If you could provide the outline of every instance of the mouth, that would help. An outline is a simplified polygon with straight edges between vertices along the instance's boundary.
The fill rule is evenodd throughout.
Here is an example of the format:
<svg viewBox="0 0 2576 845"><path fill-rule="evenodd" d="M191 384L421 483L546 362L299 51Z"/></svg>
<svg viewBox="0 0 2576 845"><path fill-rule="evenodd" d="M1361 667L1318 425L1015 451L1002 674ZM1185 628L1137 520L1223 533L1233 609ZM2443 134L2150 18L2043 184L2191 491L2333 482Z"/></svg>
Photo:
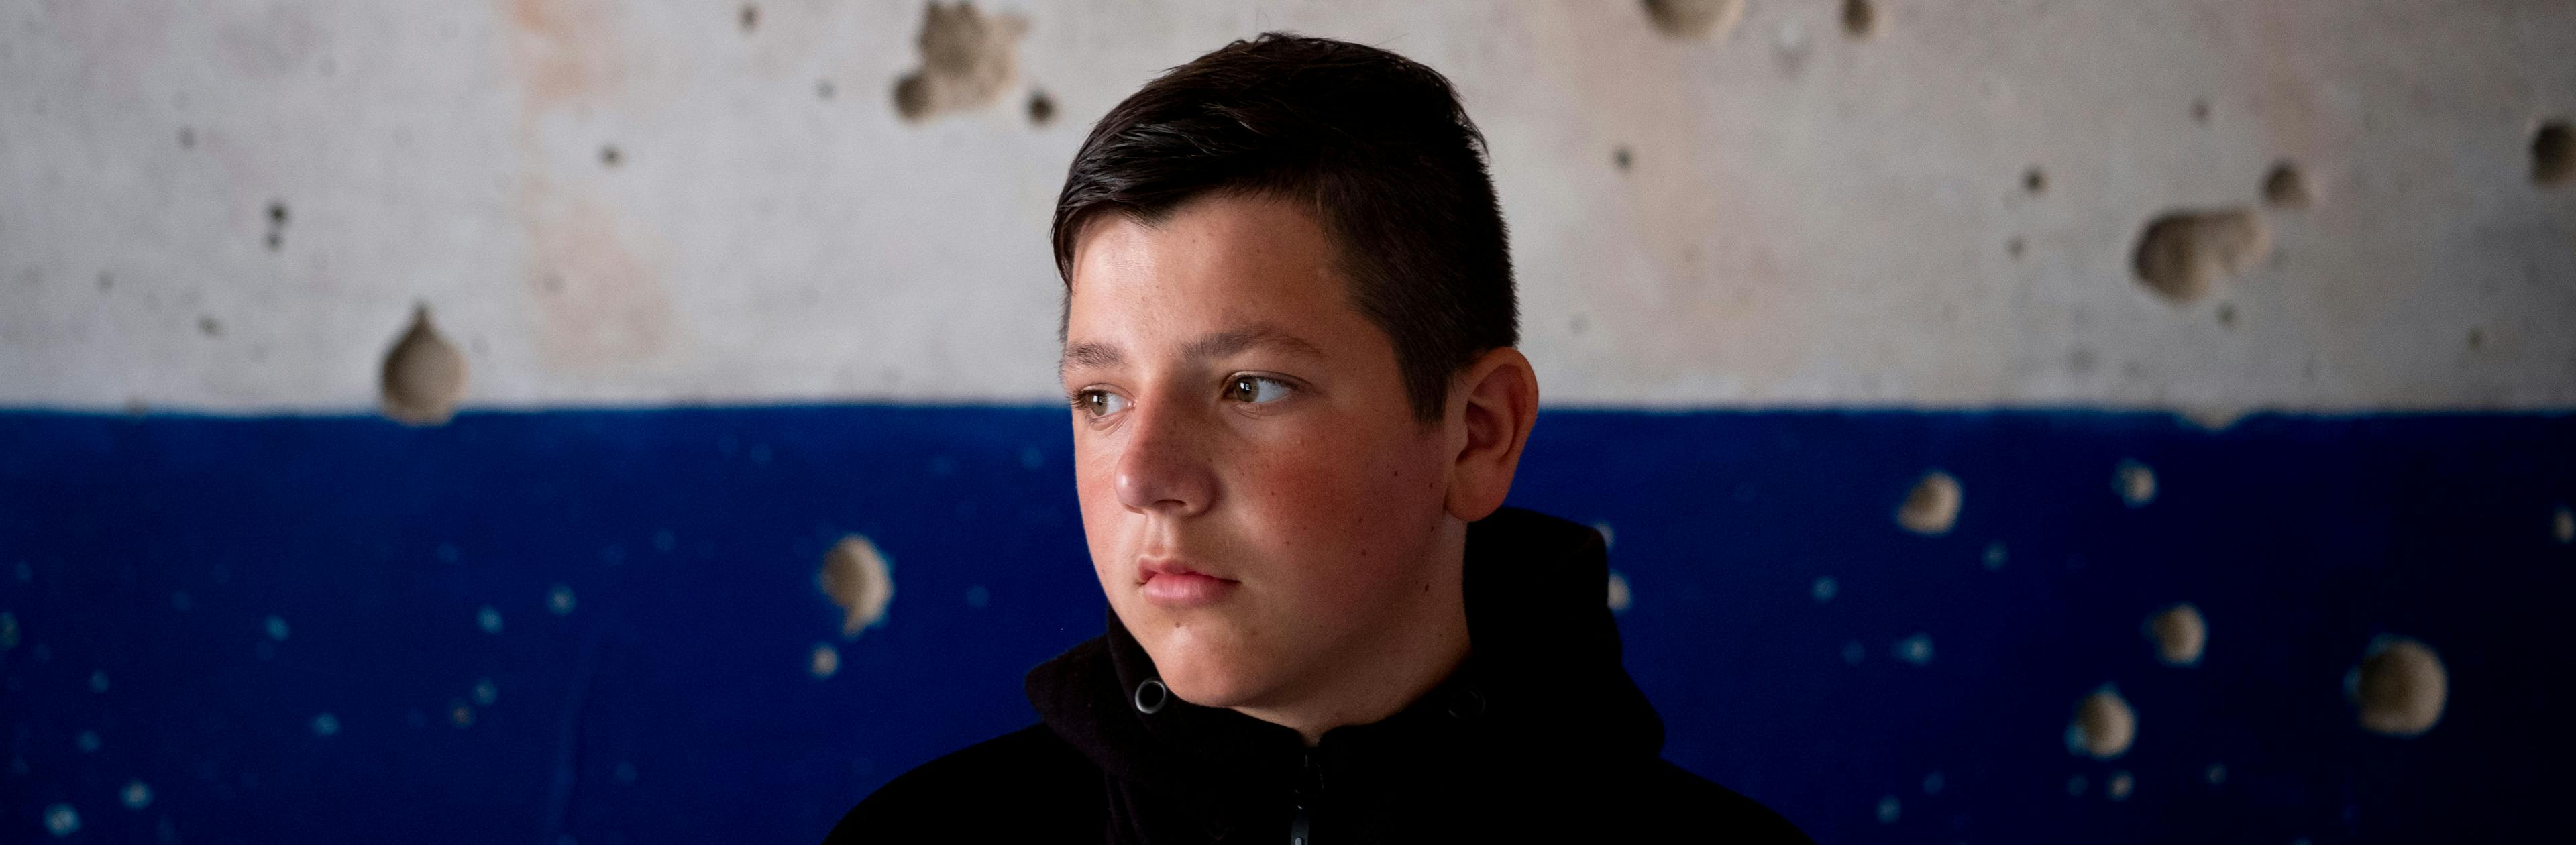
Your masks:
<svg viewBox="0 0 2576 845"><path fill-rule="evenodd" d="M1164 559L1140 559L1139 586L1145 598L1159 605L1176 608L1207 606L1222 601L1240 587L1240 582L1200 572L1176 560Z"/></svg>

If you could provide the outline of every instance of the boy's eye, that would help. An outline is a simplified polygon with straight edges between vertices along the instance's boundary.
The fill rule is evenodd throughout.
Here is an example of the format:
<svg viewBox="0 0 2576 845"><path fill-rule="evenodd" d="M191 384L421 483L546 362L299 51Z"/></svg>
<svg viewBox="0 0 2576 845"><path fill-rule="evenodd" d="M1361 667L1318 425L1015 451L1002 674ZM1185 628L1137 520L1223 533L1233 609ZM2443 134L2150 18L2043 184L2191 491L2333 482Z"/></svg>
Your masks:
<svg viewBox="0 0 2576 845"><path fill-rule="evenodd" d="M1126 398L1101 390L1085 390L1077 395L1076 406L1094 418L1105 416L1125 409L1130 402Z"/></svg>
<svg viewBox="0 0 2576 845"><path fill-rule="evenodd" d="M1282 380L1258 376L1236 376L1229 384L1225 392L1226 399L1250 404L1258 404L1279 400L1293 391L1292 387Z"/></svg>

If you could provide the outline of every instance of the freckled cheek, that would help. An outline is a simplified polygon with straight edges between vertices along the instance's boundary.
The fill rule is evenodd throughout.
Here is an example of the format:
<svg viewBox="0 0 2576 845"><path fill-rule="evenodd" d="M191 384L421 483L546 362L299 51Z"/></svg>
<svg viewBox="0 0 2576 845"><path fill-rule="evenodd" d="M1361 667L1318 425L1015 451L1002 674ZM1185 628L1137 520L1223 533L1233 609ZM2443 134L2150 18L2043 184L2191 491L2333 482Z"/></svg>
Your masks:
<svg viewBox="0 0 2576 845"><path fill-rule="evenodd" d="M1336 596L1367 591L1386 581L1401 580L1408 561L1396 559L1414 552L1426 528L1414 512L1427 490L1412 467L1400 465L1398 456L1381 449L1326 437L1310 437L1262 450L1257 457L1239 463L1227 487L1261 537L1272 559L1291 562L1302 570L1301 579L1320 596Z"/></svg>
<svg viewBox="0 0 2576 845"><path fill-rule="evenodd" d="M1116 463L1118 457L1114 450L1095 445L1077 445L1074 463L1075 482L1080 506L1087 514L1103 508L1114 509L1119 507L1116 488Z"/></svg>
<svg viewBox="0 0 2576 845"><path fill-rule="evenodd" d="M1117 497L1115 472L1119 455L1114 446L1077 430L1075 436L1074 475L1079 509L1085 531L1085 537L1098 571L1103 561L1119 561L1133 556L1121 547L1128 539L1121 527L1127 513Z"/></svg>

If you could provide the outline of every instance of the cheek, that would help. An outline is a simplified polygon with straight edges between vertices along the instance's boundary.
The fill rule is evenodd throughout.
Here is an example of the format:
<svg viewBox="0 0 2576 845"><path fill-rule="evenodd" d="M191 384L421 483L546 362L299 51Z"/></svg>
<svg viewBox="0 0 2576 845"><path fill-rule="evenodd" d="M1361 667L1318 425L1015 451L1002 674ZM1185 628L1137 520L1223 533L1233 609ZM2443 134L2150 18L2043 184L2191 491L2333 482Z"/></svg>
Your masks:
<svg viewBox="0 0 2576 845"><path fill-rule="evenodd" d="M1263 445L1257 458L1246 461L1228 486L1272 558L1296 569L1296 576L1316 595L1346 598L1414 579L1431 534L1444 510L1437 462L1426 459L1427 446L1405 439L1362 441L1347 437L1348 427L1319 426L1281 442Z"/></svg>
<svg viewBox="0 0 2576 845"><path fill-rule="evenodd" d="M1119 560L1119 544L1124 534L1119 528L1126 511L1118 501L1115 486L1115 469L1118 456L1114 449L1082 431L1077 421L1074 437L1074 458L1073 465L1079 509L1087 542L1098 570L1102 561Z"/></svg>

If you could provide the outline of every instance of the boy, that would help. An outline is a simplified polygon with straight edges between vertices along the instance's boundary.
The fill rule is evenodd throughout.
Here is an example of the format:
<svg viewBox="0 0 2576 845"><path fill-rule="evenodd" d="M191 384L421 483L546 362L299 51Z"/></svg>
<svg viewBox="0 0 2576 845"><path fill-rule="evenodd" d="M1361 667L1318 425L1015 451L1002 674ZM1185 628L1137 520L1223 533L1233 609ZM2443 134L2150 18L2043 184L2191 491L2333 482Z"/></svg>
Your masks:
<svg viewBox="0 0 2576 845"><path fill-rule="evenodd" d="M1659 759L1662 723L1621 667L1600 536L1574 523L1502 506L1539 405L1536 377L1520 352L1505 231L1475 128L1440 74L1392 53L1349 43L1273 33L1218 49L1153 81L1103 117L1074 160L1055 215L1054 248L1066 288L1061 374L1071 409L1078 497L1093 562L1111 611L1106 633L1036 668L1026 684L1042 723L930 762L888 784L846 815L829 841L1363 842L1682 839L1805 842L1804 836L1771 811Z"/></svg>

